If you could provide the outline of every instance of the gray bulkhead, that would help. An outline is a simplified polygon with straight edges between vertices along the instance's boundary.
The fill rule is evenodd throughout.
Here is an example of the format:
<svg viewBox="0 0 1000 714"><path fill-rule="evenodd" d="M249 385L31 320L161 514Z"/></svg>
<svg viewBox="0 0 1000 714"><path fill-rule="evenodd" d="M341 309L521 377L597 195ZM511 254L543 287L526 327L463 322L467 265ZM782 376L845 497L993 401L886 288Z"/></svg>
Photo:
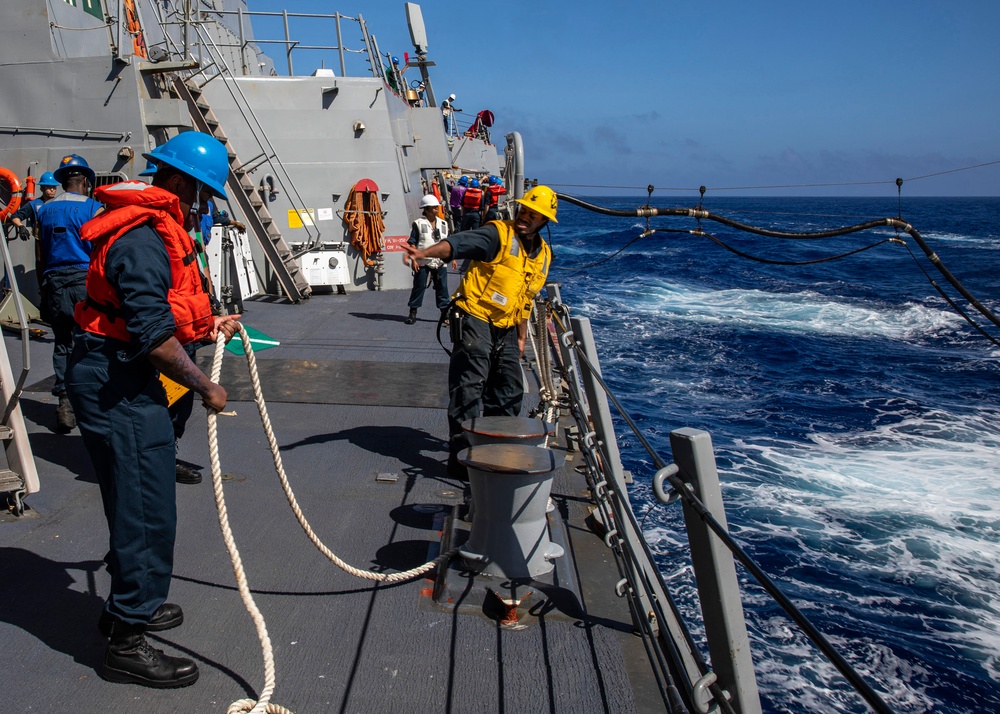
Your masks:
<svg viewBox="0 0 1000 714"><path fill-rule="evenodd" d="M245 97L301 196L306 209L312 212L323 243L349 242L350 237L342 218L352 186L368 177L378 185L387 238L408 235L421 193L420 170L424 168L447 168L449 159L443 133L415 134L410 118L411 107L387 90L384 83L377 78L317 76L311 77L240 77L233 79L216 79L205 86L205 94L239 154L248 164L258 151L251 127L240 118L238 105L226 83L239 85L237 96ZM296 221L296 211L286 193L270 196L268 208L290 246L309 240L306 229L291 227ZM403 288L413 284L409 271L394 253L387 253L383 288ZM352 284L346 288L365 289L371 286L371 271L352 250L349 254ZM255 183L265 178L264 168L250 172ZM421 165L421 159L435 163Z"/></svg>
<svg viewBox="0 0 1000 714"><path fill-rule="evenodd" d="M325 245L350 241L342 216L352 185L366 177L378 184L389 246L406 239L422 193L421 175L453 170L452 152L461 148L461 172L499 173L496 148L479 140L460 138L451 148L443 133L438 107L413 107L391 91L379 76L340 76L274 77L273 64L255 44L250 18L219 14L212 10L247 11L245 0L203 0L194 3L204 36L210 35L217 44L210 55L190 29L191 56L212 75L212 63L228 65L233 75L218 74L203 87L206 96L255 184L267 178L269 168L255 160L261 155L258 133L264 133L302 200L295 204L288 189L263 196L288 245L317 239ZM178 48L183 46L182 27L164 6L136 2L147 48L171 55L158 64L134 55L131 36L81 6L94 0L79 0L78 7L61 0L23 0L0 4L0 26L5 27L0 78L6 101L0 104L0 164L23 177L30 167L33 176L55 169L61 157L72 152L84 156L98 174L117 174L122 178L135 178L146 166L141 154L193 125L184 102L165 93L160 71L180 59ZM11 244L15 262L25 267L18 281L27 299L38 302L32 245L18 241ZM409 288L412 277L396 252L386 252L382 288ZM349 248L350 283L344 288L364 290L376 286L373 271ZM297 213L293 205L312 211L314 230L293 227ZM259 275L266 275L263 253L253 247ZM234 203L228 208L235 217L242 218ZM256 121L246 120L248 106Z"/></svg>
<svg viewBox="0 0 1000 714"><path fill-rule="evenodd" d="M146 165L139 155L144 149L145 130L136 62L116 60L113 54L112 32L94 16L61 0L21 0L0 5L0 27L4 27L0 83L5 101L0 102L0 164L24 178L29 170L34 177L57 168L60 158L70 153L81 154L98 173L120 172L131 178ZM34 275L34 249L32 244L14 240L10 245L14 261L24 269L17 279L24 295L37 304L37 281Z"/></svg>

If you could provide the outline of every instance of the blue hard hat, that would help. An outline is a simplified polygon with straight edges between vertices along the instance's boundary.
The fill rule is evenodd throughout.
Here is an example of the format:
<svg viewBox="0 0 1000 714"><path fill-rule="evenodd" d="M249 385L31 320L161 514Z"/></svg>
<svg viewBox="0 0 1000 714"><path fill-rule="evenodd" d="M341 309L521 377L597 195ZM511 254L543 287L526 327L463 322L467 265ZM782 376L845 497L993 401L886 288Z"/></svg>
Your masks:
<svg viewBox="0 0 1000 714"><path fill-rule="evenodd" d="M60 184L55 178L52 172L46 172L42 174L38 183L38 186L43 187L58 187Z"/></svg>
<svg viewBox="0 0 1000 714"><path fill-rule="evenodd" d="M393 56L391 59L392 64L394 65L398 65L400 62L400 61L398 57Z"/></svg>
<svg viewBox="0 0 1000 714"><path fill-rule="evenodd" d="M92 185L95 180L95 173L84 158L76 154L71 154L63 157L58 168L52 174L54 179L60 184L64 183L69 176L76 174L84 174Z"/></svg>
<svg viewBox="0 0 1000 714"><path fill-rule="evenodd" d="M157 170L157 166L155 162L148 159L146 168L137 175L141 177L144 176L151 176L155 174Z"/></svg>
<svg viewBox="0 0 1000 714"><path fill-rule="evenodd" d="M495 185L498 183L498 179L496 176L490 175L488 179L489 184L491 185Z"/></svg>
<svg viewBox="0 0 1000 714"><path fill-rule="evenodd" d="M474 188L478 188L480 187L480 183L478 179L472 179L470 183L470 187Z"/></svg>
<svg viewBox="0 0 1000 714"><path fill-rule="evenodd" d="M468 186L469 182L469 181L468 177L463 175L460 179L459 178L458 184L462 186Z"/></svg>
<svg viewBox="0 0 1000 714"><path fill-rule="evenodd" d="M229 172L229 159L227 150L221 142L208 134L195 131L188 131L180 134L142 156L158 165L168 165L200 182L217 197L228 200L225 187Z"/></svg>

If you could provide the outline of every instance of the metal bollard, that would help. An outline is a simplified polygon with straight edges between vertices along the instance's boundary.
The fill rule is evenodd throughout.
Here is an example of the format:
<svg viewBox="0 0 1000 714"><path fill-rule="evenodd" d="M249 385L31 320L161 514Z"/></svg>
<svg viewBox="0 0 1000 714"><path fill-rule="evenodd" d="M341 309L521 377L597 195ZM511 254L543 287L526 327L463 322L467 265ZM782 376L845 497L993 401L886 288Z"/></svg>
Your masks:
<svg viewBox="0 0 1000 714"><path fill-rule="evenodd" d="M563 549L549 540L546 508L551 488L553 472L563 464L564 457L546 449L516 444L487 444L472 446L458 453L458 459L468 470L475 513L469 538L459 551L471 570L488 575L507 578L533 578L552 571L554 559L563 555Z"/></svg>
<svg viewBox="0 0 1000 714"><path fill-rule="evenodd" d="M493 443L508 443L535 446L544 446L545 438L554 431L554 425L541 420L527 417L505 416L489 416L469 419L462 423L462 429L467 433L471 446Z"/></svg>

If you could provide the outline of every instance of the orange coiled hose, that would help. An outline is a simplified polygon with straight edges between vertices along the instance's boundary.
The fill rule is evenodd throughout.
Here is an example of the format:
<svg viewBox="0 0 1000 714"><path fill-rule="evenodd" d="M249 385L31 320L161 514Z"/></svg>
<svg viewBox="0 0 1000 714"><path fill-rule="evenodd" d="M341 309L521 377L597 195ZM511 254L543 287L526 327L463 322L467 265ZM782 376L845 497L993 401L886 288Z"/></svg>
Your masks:
<svg viewBox="0 0 1000 714"><path fill-rule="evenodd" d="M351 238L351 244L361 255L366 265L374 265L371 256L384 250L383 237L385 230L385 225L379 199L376 191L359 191L352 188L347 200L343 215L343 221L347 225Z"/></svg>

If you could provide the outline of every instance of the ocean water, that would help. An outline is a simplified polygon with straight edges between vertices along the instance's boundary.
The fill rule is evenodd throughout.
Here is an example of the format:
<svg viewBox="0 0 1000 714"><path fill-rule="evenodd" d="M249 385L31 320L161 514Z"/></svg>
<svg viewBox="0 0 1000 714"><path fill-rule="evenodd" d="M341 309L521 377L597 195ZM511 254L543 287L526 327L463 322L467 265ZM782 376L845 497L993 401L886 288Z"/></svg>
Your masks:
<svg viewBox="0 0 1000 714"><path fill-rule="evenodd" d="M703 429L712 434L731 530L740 543L897 712L1000 712L1000 349L971 328L934 290L918 263L942 286L947 285L907 235L907 246L889 243L841 260L804 266L767 265L740 257L701 237L666 232L636 241L614 259L580 270L622 248L646 227L645 219L605 217L562 202L552 240L565 300L593 322L606 379L657 449L669 459L669 432L682 426ZM893 199L707 198L704 208L742 222L790 230L820 229L900 214L917 228L955 276L994 313L1000 312L1000 199L904 199L901 206ZM746 572L739 570L764 709L768 712L867 712L869 708ZM680 506L657 506L648 485L654 470L646 453L618 422L624 464L636 477L632 498L648 540L660 555L660 569L686 612L697 613ZM703 229L747 254L791 262L839 254L896 235L888 228L842 238L807 242L754 237L705 220ZM652 219L653 228L695 228L692 219ZM593 199L612 208L636 207L643 200ZM651 202L656 206L688 207L696 202L667 197Z"/></svg>

